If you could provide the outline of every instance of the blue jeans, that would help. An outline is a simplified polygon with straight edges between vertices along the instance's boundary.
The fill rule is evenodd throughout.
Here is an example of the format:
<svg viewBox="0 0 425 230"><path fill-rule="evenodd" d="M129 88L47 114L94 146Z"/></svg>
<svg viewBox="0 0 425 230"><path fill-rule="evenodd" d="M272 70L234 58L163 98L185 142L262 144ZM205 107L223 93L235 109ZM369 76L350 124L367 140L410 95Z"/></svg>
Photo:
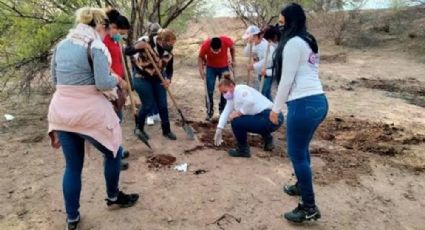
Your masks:
<svg viewBox="0 0 425 230"><path fill-rule="evenodd" d="M229 67L219 68L207 67L206 70L206 79L208 95L209 100L210 104L208 106L208 102L206 97L205 99L206 101L207 115L209 116L213 116L214 112L214 102L213 97L217 76L219 80L221 80L222 74L227 71L229 71ZM224 98L222 94L220 96L219 110L220 114L223 111L226 104L226 100Z"/></svg>
<svg viewBox="0 0 425 230"><path fill-rule="evenodd" d="M282 124L284 119L283 115L279 113L279 123L280 124L276 125L271 122L269 118L270 113L271 109L267 109L258 114L254 115L243 115L239 117L234 119L231 123L232 129L235 137L238 143L238 147L245 147L248 145L247 140L247 132L260 134L266 140L271 138L271 133L275 132Z"/></svg>
<svg viewBox="0 0 425 230"><path fill-rule="evenodd" d="M138 119L138 128L143 131L144 127L146 118L153 110L156 104L158 106L158 110L161 120L163 134L167 134L171 132L169 118L167 100L167 94L166 90L158 79L153 79L149 78L139 75L133 79L134 88L138 94L142 103L141 109L139 110Z"/></svg>
<svg viewBox="0 0 425 230"><path fill-rule="evenodd" d="M272 85L272 77L270 76L266 76L266 78L264 80L263 86L261 94L263 95L271 101L273 101L271 93ZM262 76L260 74L258 77L258 86L259 84L258 91L260 88L261 80Z"/></svg>
<svg viewBox="0 0 425 230"><path fill-rule="evenodd" d="M288 108L287 123L287 143L288 153L294 169L300 191L303 204L308 207L315 207L315 200L312 182L312 175L310 163L310 158L309 145L316 130L321 123L326 117L328 110L328 104L326 96L323 94L306 97L294 100L287 103Z"/></svg>
<svg viewBox="0 0 425 230"><path fill-rule="evenodd" d="M81 173L83 168L85 151L84 153L84 144L85 140L89 142L104 155L104 178L105 176L107 194L108 198L115 198L118 194L119 190L118 186L119 182L121 158L122 158L122 148L120 147L117 157L114 158L113 153L101 144L92 138L91 137L76 133L63 131L58 131L58 135L64 155L66 164L63 179L63 195L64 195L66 211L68 220L76 220L79 216L81 186Z"/></svg>

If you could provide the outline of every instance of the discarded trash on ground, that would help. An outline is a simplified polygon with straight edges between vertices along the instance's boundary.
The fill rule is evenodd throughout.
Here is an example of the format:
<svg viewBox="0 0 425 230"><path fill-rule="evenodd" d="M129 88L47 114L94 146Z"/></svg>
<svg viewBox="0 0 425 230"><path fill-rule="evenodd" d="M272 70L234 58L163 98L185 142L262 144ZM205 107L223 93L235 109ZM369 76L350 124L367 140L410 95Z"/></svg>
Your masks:
<svg viewBox="0 0 425 230"><path fill-rule="evenodd" d="M174 169L178 171L179 172L187 172L188 165L187 163L183 163L183 164L176 165Z"/></svg>
<svg viewBox="0 0 425 230"><path fill-rule="evenodd" d="M6 120L7 121L11 121L15 119L15 117L13 115L9 114L5 114L4 116Z"/></svg>
<svg viewBox="0 0 425 230"><path fill-rule="evenodd" d="M195 171L194 174L197 175L204 174L208 172L208 171L203 169L199 169Z"/></svg>

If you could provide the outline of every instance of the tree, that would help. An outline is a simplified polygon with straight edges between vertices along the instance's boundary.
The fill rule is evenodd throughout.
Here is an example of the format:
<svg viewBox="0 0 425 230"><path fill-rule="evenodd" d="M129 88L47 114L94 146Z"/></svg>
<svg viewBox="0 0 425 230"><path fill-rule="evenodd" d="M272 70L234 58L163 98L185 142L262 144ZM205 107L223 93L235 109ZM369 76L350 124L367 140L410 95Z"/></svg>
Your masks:
<svg viewBox="0 0 425 230"><path fill-rule="evenodd" d="M132 28L129 35L129 42L138 37L145 32L144 26L147 21L159 22L164 27L173 26L173 22L178 22L178 18L185 15L193 15L197 8L206 0L89 0L0 0L0 39L0 85L4 90L16 78L20 78L20 84L14 84L22 91L31 89L31 84L39 78L44 78L44 81L48 81L48 74L44 73L48 67L49 59L52 53L52 47L62 38L66 35L69 30L74 24L74 12L78 9L84 6L105 7L110 6L118 9L123 13L130 16ZM12 86L12 91L16 88Z"/></svg>

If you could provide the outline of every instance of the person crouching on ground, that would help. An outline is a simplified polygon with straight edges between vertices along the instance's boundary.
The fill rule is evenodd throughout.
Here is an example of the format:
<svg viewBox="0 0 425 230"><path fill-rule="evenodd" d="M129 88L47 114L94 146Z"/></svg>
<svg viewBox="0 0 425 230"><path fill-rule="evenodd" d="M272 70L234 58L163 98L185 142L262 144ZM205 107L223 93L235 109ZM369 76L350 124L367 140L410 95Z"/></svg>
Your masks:
<svg viewBox="0 0 425 230"><path fill-rule="evenodd" d="M173 57L172 50L176 40L176 35L170 29L163 29L158 34L155 39L151 39L149 42L139 41L132 47L127 47L124 54L131 56L138 54L137 59L133 61L136 71L133 81L134 83L134 87L140 98L142 105L138 115L138 126L135 131L136 136L142 140L149 140L149 136L144 129L146 119L149 113L151 113L155 103L158 105L159 113L161 119L162 135L170 140L175 140L177 139L175 135L171 130L168 111L167 100L167 93L166 88L170 86L173 73ZM148 49L152 49L155 54L151 54L156 61L159 61L156 64L162 73L165 79L165 83L162 83L157 73L146 52Z"/></svg>
<svg viewBox="0 0 425 230"><path fill-rule="evenodd" d="M111 61L112 59L111 68L112 72L118 76L119 76L119 88L121 96L114 104L114 108L122 123L123 117L123 106L125 102L125 98L128 92L128 87L125 79L124 64L122 58L122 51L119 43L122 39L122 36L127 34L130 27L129 21L116 10L114 9L109 9L106 13L109 20L110 24L107 34L103 40L104 43L111 55ZM121 169L125 171L128 167L128 163L122 160L121 165ZM129 156L129 152L123 148L123 159L128 158Z"/></svg>
<svg viewBox="0 0 425 230"><path fill-rule="evenodd" d="M235 85L235 83L230 77L230 73L225 73L219 84L219 90L223 95L227 101L226 105L220 117L216 132L214 138L214 143L217 147L223 142L222 138L223 130L227 122L230 121L234 135L237 141L237 148L229 150L228 154L233 157L250 157L250 149L247 140L248 132L253 133L260 134L264 141L264 151L271 151L274 147L272 133L276 131L282 124L284 119L282 114L278 114L278 121L275 125L269 120L269 116L273 103L255 89L246 85Z"/></svg>
<svg viewBox="0 0 425 230"><path fill-rule="evenodd" d="M119 79L110 73L110 55L102 41L109 24L105 13L102 9L86 7L78 10L76 14L78 23L75 28L70 31L66 38L57 45L52 58L51 73L56 90L51 101L48 114L49 134L53 148L62 147L66 163L63 179L63 192L67 217L67 229L77 229L80 221L79 206L80 208L81 176L85 152L85 142L89 142L104 155L104 174L106 183L107 197L106 202L107 206L129 207L134 205L139 197L138 193L128 195L119 190L120 165L122 150L120 146L122 142L122 134L119 119L113 109L112 105L105 95L112 96L111 90L117 86ZM91 52L92 59L88 59ZM91 48L89 53L89 43Z"/></svg>
<svg viewBox="0 0 425 230"><path fill-rule="evenodd" d="M319 78L318 46L315 37L307 32L306 23L306 16L301 6L297 4L293 3L285 7L281 12L279 19L279 23L283 25L282 37L275 54L275 76L277 80L281 80L279 84L272 112L270 114L270 121L276 124L280 121L278 118L286 102L288 108L287 117L287 151L292 163L297 181L296 185L285 186L284 191L290 195L301 195L301 203L293 211L285 213L283 217L288 220L294 222L301 222L312 219L317 220L322 216L315 202L315 195L313 190L312 173L310 162L310 158L309 145L317 128L326 117L328 110L328 103Z"/></svg>

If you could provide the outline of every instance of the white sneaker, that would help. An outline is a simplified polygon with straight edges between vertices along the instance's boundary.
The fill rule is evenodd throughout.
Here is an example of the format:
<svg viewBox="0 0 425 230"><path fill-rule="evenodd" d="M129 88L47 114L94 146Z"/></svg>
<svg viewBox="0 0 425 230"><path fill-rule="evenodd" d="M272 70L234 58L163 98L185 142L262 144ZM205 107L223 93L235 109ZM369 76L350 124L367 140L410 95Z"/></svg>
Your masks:
<svg viewBox="0 0 425 230"><path fill-rule="evenodd" d="M159 114L156 114L152 116L154 121L161 122L161 119Z"/></svg>
<svg viewBox="0 0 425 230"><path fill-rule="evenodd" d="M150 126L153 126L154 124L154 117L152 116L148 116L146 120L146 124Z"/></svg>

